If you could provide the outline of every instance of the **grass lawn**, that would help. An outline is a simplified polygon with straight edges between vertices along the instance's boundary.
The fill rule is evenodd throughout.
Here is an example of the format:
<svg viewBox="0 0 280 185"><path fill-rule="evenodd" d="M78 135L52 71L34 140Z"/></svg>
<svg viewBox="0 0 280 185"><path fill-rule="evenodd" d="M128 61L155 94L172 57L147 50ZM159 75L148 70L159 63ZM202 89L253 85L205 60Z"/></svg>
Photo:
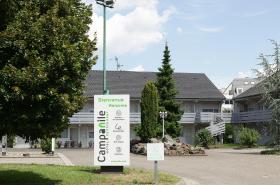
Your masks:
<svg viewBox="0 0 280 185"><path fill-rule="evenodd" d="M217 144L215 145L210 145L209 148L211 149L215 149L230 148L241 148L241 145L239 144Z"/></svg>
<svg viewBox="0 0 280 185"><path fill-rule="evenodd" d="M238 149L245 149L249 148L247 146L243 146L239 144L218 144L214 145L210 145L209 148L212 149L225 149L229 148ZM261 145L258 145L253 147L251 148L265 148L265 147Z"/></svg>
<svg viewBox="0 0 280 185"><path fill-rule="evenodd" d="M31 165L9 164L0 164L0 184L11 185L130 185L134 184L137 185L152 184L153 178L153 174L148 171L132 169L125 169L124 174L111 174L107 175L103 174L99 174L97 168L91 167L71 166L41 165ZM173 185L180 181L178 177L167 174L162 173L160 176L160 180L159 184L164 185Z"/></svg>

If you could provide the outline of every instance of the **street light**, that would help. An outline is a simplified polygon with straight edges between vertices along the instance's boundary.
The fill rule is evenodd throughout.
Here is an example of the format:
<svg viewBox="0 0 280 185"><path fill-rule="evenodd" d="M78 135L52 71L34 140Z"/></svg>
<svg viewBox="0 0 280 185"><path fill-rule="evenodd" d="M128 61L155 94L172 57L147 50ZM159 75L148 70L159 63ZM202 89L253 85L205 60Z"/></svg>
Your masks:
<svg viewBox="0 0 280 185"><path fill-rule="evenodd" d="M103 6L103 94L109 94L109 90L107 89L106 76L106 8L113 8L114 6L115 1L113 0L96 0L96 3Z"/></svg>
<svg viewBox="0 0 280 185"><path fill-rule="evenodd" d="M163 129L162 138L164 138L164 132L165 130L164 125L164 121L167 116L167 112L165 111L162 112L161 110L159 113L160 114L160 118L162 118L163 126L162 124Z"/></svg>

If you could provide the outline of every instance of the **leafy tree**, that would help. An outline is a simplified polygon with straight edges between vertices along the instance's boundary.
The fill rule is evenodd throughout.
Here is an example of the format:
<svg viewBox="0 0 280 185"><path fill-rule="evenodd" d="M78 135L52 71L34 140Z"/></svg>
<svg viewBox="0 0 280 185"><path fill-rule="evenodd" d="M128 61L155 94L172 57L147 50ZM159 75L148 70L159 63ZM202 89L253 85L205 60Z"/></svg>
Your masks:
<svg viewBox="0 0 280 185"><path fill-rule="evenodd" d="M272 111L272 126L274 131L275 137L275 142L280 148L280 59L279 46L277 42L272 40L272 44L274 45L274 52L272 55L268 55L260 54L260 58L261 62L260 65L262 66L262 70L257 70L257 73L259 77L263 79L262 84L263 95L262 100L265 104L268 109ZM273 57L273 62L270 62L269 57Z"/></svg>
<svg viewBox="0 0 280 185"><path fill-rule="evenodd" d="M175 87L175 81L173 78L174 69L172 68L170 63L171 61L170 52L167 44L166 43L162 62L162 66L158 69L156 85L158 90L160 100L159 101L160 110L162 111L166 111L168 112L167 117L165 120L166 126L165 125L166 133L168 134L172 136L172 137L176 137L180 136L181 128L180 124L177 122L180 120L183 113L184 112L180 110L180 105L179 103L175 101L175 98L178 93L178 92Z"/></svg>
<svg viewBox="0 0 280 185"><path fill-rule="evenodd" d="M141 124L138 128L137 130L137 134L141 139L144 142L149 142L150 139L156 137L159 129L158 120L158 93L156 88L153 82L147 82L144 87L141 97Z"/></svg>
<svg viewBox="0 0 280 185"><path fill-rule="evenodd" d="M4 0L0 0L1 12L0 34L0 135L18 135L27 139L34 140L38 138L44 138L57 137L68 125L68 118L82 107L84 100L83 96L84 88L83 82L96 59L93 55L96 41L91 41L87 35L92 13L91 6L86 5L79 0Z"/></svg>

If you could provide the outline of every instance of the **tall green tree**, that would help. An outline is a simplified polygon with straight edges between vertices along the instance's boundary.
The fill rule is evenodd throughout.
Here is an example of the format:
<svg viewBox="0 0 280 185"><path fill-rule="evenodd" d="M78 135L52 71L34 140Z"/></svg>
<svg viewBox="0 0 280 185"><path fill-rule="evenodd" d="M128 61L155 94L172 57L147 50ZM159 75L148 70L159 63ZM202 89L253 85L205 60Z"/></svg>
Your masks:
<svg viewBox="0 0 280 185"><path fill-rule="evenodd" d="M2 15L0 24L0 125L0 136L5 134L12 135L18 135L33 140L38 138L53 137L57 137L68 125L68 118L82 107L84 100L83 96L84 88L84 81L88 73L97 58L92 55L96 49L95 45L96 41L91 41L87 35L91 22L92 8L78 0L0 0Z"/></svg>
<svg viewBox="0 0 280 185"><path fill-rule="evenodd" d="M146 83L142 92L140 106L141 104L141 124L138 128L137 130L137 134L141 139L144 142L149 142L150 139L156 137L159 130L158 119L158 94L157 89L153 82L150 81Z"/></svg>
<svg viewBox="0 0 280 185"><path fill-rule="evenodd" d="M159 96L159 105L161 110L163 111L167 111L168 113L167 117L165 120L166 125L165 127L166 133L172 136L172 137L176 137L180 136L181 131L181 127L179 123L177 122L180 120L183 113L184 112L180 110L180 103L176 102L175 98L178 93L178 92L175 86L175 81L173 77L174 70L171 65L171 58L169 48L166 42L162 63L162 66L158 69L159 71L157 74L156 86L158 90Z"/></svg>
<svg viewBox="0 0 280 185"><path fill-rule="evenodd" d="M260 54L260 58L261 62L260 65L262 66L262 70L257 70L257 75L263 79L262 84L263 93L263 97L262 99L265 104L272 112L272 126L275 136L275 142L280 148L280 59L279 46L277 42L272 40L272 43L274 47L274 52L272 55L268 55ZM269 58L273 59L272 63Z"/></svg>

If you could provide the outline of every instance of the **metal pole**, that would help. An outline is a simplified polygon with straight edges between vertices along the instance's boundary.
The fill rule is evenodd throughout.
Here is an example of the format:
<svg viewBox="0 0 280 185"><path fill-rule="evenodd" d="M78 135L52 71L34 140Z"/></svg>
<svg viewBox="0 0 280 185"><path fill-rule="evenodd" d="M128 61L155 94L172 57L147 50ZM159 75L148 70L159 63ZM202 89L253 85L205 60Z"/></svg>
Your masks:
<svg viewBox="0 0 280 185"><path fill-rule="evenodd" d="M158 161L154 161L154 184L158 184Z"/></svg>
<svg viewBox="0 0 280 185"><path fill-rule="evenodd" d="M164 121L164 115L163 118L163 133L162 138L164 138L165 127L164 124L165 126Z"/></svg>
<svg viewBox="0 0 280 185"><path fill-rule="evenodd" d="M107 6L103 5L103 94L107 94L106 73L106 7Z"/></svg>

